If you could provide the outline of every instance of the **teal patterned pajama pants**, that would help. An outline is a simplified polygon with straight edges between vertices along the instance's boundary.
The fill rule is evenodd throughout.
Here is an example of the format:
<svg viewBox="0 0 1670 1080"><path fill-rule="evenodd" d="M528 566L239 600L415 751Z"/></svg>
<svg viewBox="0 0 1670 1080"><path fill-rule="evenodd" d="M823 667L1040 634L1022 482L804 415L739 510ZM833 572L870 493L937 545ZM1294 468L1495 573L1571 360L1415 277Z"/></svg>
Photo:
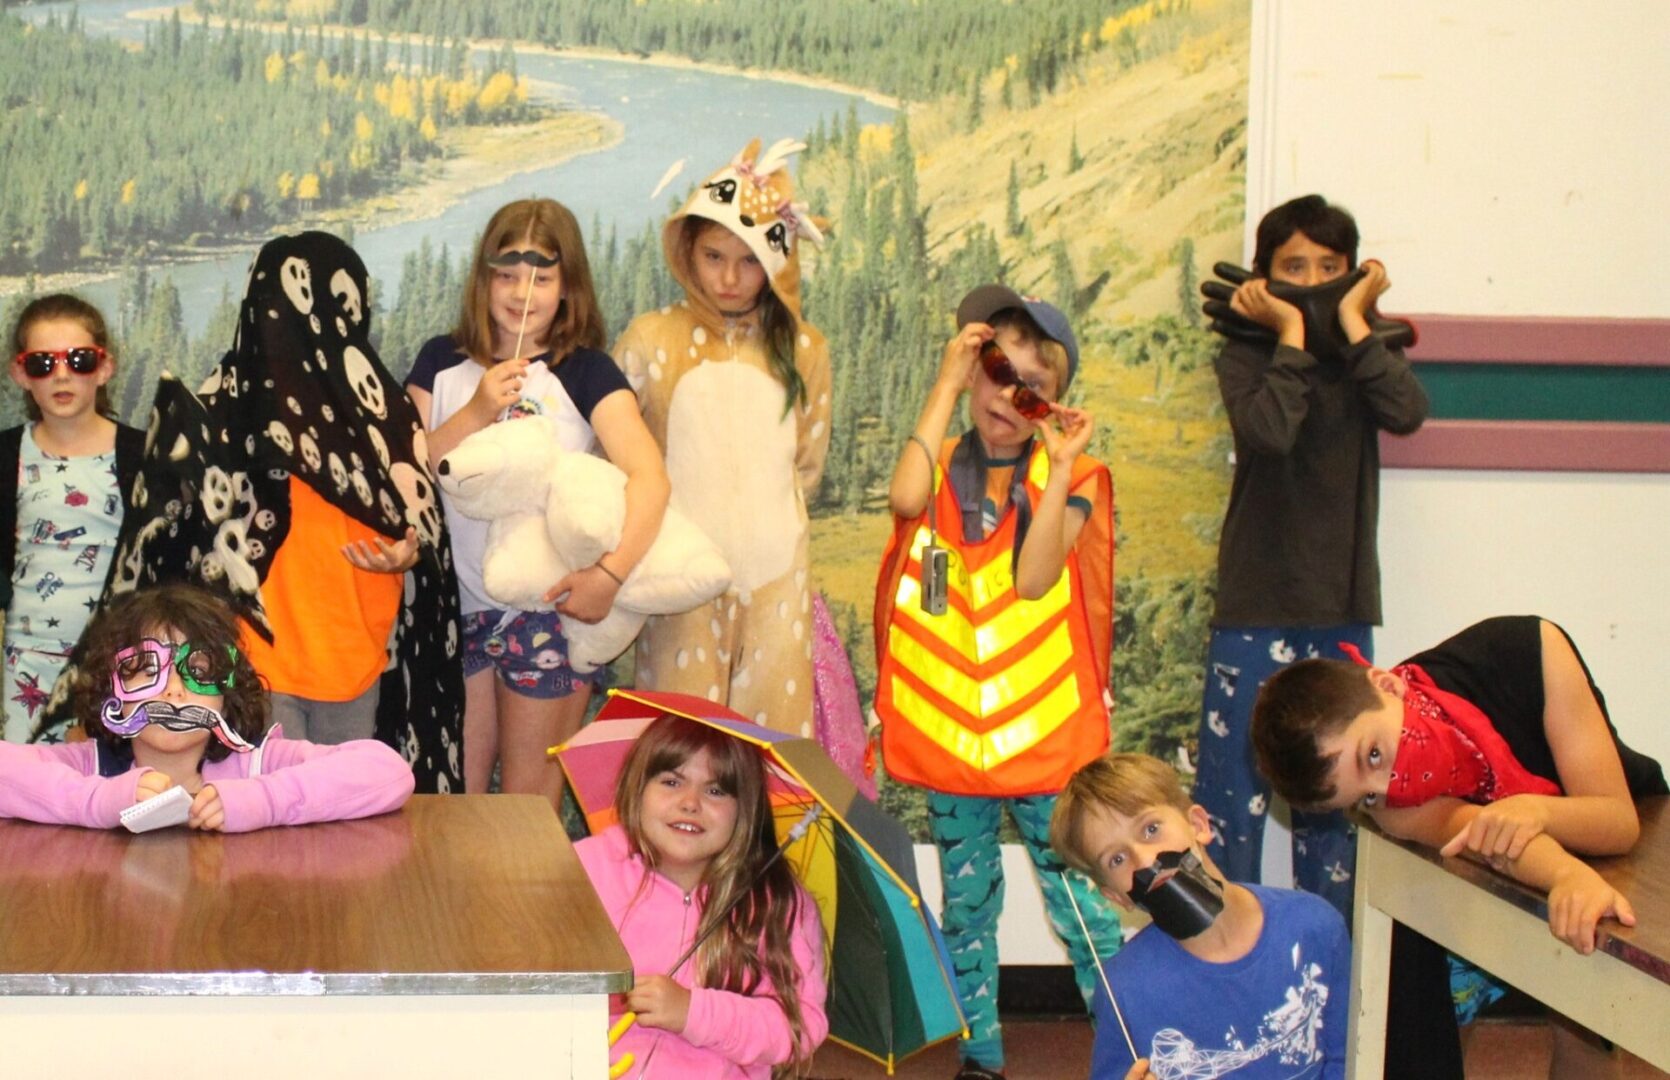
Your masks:
<svg viewBox="0 0 1670 1080"><path fill-rule="evenodd" d="M1060 876L1065 866L1049 847L1048 829L1056 795L1008 798L964 796L927 791L930 831L939 851L943 896L942 927L953 965L957 989L972 1037L961 1043L962 1057L991 1069L1001 1069L1004 1059L997 1005L998 977L997 928L1004 895L999 832L1004 805L1010 809L1041 883L1045 905L1054 931L1067 947L1078 986L1088 1006L1098 981L1092 954L1079 927ZM1070 873L1073 891L1102 961L1112 956L1123 942L1118 911L1080 874Z"/></svg>

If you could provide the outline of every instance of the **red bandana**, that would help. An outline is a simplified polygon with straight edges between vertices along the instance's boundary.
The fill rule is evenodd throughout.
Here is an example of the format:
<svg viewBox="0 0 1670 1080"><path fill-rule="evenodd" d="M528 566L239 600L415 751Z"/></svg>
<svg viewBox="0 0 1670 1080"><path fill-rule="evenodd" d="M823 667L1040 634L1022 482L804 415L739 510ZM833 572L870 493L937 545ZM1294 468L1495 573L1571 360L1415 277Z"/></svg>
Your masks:
<svg viewBox="0 0 1670 1080"><path fill-rule="evenodd" d="M1384 805L1396 808L1417 806L1440 796L1454 796L1480 805L1518 794L1561 795L1558 785L1525 769L1483 712L1467 700L1439 688L1419 665L1403 664L1391 670L1405 681L1404 723ZM1369 664L1354 647L1342 642L1340 648L1360 664Z"/></svg>

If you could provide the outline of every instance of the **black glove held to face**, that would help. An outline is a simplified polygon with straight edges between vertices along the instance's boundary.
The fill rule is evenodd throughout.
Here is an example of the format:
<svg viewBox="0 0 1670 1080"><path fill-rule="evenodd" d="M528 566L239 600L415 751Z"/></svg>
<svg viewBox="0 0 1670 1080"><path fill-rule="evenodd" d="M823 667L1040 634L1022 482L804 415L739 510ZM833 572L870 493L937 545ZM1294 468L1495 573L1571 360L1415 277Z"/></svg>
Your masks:
<svg viewBox="0 0 1670 1080"><path fill-rule="evenodd" d="M1270 294L1299 308L1305 322L1306 350L1319 359L1342 357L1349 346L1338 318L1338 303L1366 273L1360 268L1333 281L1306 287L1271 281L1269 287ZM1212 268L1218 279L1204 281L1200 288L1206 299L1201 308L1210 321L1210 330L1231 339L1267 346L1275 344L1276 332L1235 312L1230 303L1236 288L1254 276L1250 270L1221 261ZM1368 320L1371 336L1380 340L1386 347L1404 349L1414 345L1418 337L1415 325L1407 319L1389 318L1371 309Z"/></svg>

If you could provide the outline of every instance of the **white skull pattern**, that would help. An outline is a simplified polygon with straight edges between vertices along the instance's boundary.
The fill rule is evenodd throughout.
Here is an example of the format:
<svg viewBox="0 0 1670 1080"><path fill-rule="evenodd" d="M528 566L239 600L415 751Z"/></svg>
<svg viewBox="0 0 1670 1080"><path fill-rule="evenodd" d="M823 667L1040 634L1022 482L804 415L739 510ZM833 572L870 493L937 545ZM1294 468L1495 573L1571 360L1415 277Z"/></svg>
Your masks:
<svg viewBox="0 0 1670 1080"><path fill-rule="evenodd" d="M346 491L348 484L348 474L341 457L333 451L328 454L328 469L336 490L339 494Z"/></svg>
<svg viewBox="0 0 1670 1080"><path fill-rule="evenodd" d="M296 256L291 256L285 260L280 269L280 282L285 293L297 311L303 314L311 313L313 306L313 297L310 267L306 261Z"/></svg>
<svg viewBox="0 0 1670 1080"><path fill-rule="evenodd" d="M387 414L383 388L376 371L368 358L356 347L350 345L345 348L343 356L346 376L352 389L362 406L379 419L385 419Z"/></svg>
<svg viewBox="0 0 1670 1080"><path fill-rule="evenodd" d="M200 498L207 520L211 523L218 523L226 519L231 512L233 499L233 487L231 478L222 468L211 466L205 470Z"/></svg>
<svg viewBox="0 0 1670 1080"><path fill-rule="evenodd" d="M433 482L411 465L401 462L393 465L390 471L391 478L405 505L405 520L416 529L422 542L432 547L439 544L441 529L441 514L435 500L436 492Z"/></svg>
<svg viewBox="0 0 1670 1080"><path fill-rule="evenodd" d="M267 434L273 443L288 457L293 451L293 441L289 430L281 421L273 420L269 425Z"/></svg>
<svg viewBox="0 0 1670 1080"><path fill-rule="evenodd" d="M332 295L353 325L358 326L362 320L362 298L357 284L347 270L339 268L332 276L330 286Z"/></svg>
<svg viewBox="0 0 1670 1080"><path fill-rule="evenodd" d="M255 592L260 585L259 575L251 563L245 523L239 519L224 522L216 534L213 553L204 557L205 564L212 558L216 558L234 588L243 592Z"/></svg>
<svg viewBox="0 0 1670 1080"><path fill-rule="evenodd" d="M309 471L315 473L319 471L321 464L321 454L317 444L310 434L304 433L300 436L298 444L304 461Z"/></svg>

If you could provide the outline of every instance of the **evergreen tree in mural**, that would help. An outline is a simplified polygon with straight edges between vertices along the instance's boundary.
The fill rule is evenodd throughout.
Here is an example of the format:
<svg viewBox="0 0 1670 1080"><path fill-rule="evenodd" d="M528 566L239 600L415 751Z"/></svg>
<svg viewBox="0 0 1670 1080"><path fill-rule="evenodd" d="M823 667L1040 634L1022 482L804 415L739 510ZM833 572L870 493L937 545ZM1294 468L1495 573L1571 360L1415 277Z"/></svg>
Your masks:
<svg viewBox="0 0 1670 1080"><path fill-rule="evenodd" d="M0 18L0 275L155 257L163 245L198 247L223 241L228 233L252 235L306 211L344 204L390 185L399 165L439 154L438 132L451 125L522 120L534 114L502 55L481 69L426 76L389 71L373 62L388 46L368 38L301 38L236 28L184 30L177 14L147 29L144 49L86 36L75 19L33 26L8 13Z"/></svg>
<svg viewBox="0 0 1670 1080"><path fill-rule="evenodd" d="M690 3L685 0L470 0L336 0L334 6L309 0L197 0L199 8L257 21L285 15L304 27L319 20L454 40L487 38L559 46L587 46L641 55L664 52L752 70L794 70L922 101L966 89L970 70L994 71L1012 55L1024 58L1024 80L1032 100L1055 90L1062 74L1087 48L1103 48L1114 40L1102 32L1116 13L1144 6L1139 0L1038 0L1012 4L973 0L938 0L931 4L901 4L891 0L733 0L722 3Z"/></svg>

